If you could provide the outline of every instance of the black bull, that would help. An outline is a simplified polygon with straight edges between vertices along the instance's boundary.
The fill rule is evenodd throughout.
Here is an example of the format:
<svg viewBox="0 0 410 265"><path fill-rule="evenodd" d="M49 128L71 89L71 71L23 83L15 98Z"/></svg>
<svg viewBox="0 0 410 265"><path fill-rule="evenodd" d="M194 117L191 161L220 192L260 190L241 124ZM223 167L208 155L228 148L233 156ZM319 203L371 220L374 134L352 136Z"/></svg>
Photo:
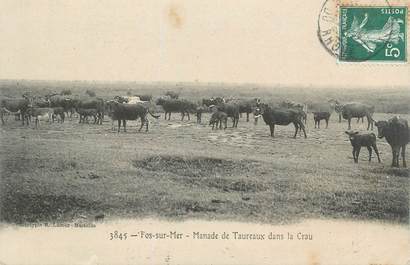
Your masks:
<svg viewBox="0 0 410 265"><path fill-rule="evenodd" d="M168 120L170 120L171 114L173 112L177 112L181 113L181 120L183 120L186 114L188 118L189 121L190 119L190 113L195 113L197 108L195 104L191 102L186 100L174 99L162 99L157 102L158 105L162 105L163 108L165 113L165 119L167 119L167 114L168 116Z"/></svg>
<svg viewBox="0 0 410 265"><path fill-rule="evenodd" d="M348 123L348 130L352 129L351 128L351 119L354 118L359 118L366 117L368 122L368 125L367 130L372 129L373 131L373 120L372 116L374 111L374 106L370 106L365 104L359 103L349 103L344 105L343 106L341 111L343 119L347 119Z"/></svg>
<svg viewBox="0 0 410 265"><path fill-rule="evenodd" d="M134 120L141 119L141 126L138 131L140 131L145 123L146 127L146 131L148 131L148 125L149 123L147 118L147 114L148 114L157 119L161 116L152 114L147 107L142 104L124 104L112 101L106 104L110 115L113 121L116 120L118 121L118 132L120 132L121 122L123 122L124 132L126 132L126 120Z"/></svg>
<svg viewBox="0 0 410 265"><path fill-rule="evenodd" d="M269 125L270 129L271 136L274 137L274 133L275 125L288 125L291 123L293 123L295 127L295 133L293 138L297 138L296 137L298 130L302 130L306 139L306 134L304 125L301 119L301 115L299 111L293 109L279 108L271 108L265 104L261 104L259 108L258 106L257 116L262 116L266 124Z"/></svg>
<svg viewBox="0 0 410 265"><path fill-rule="evenodd" d="M391 147L392 153L392 167L399 167L399 155L401 150L402 159L403 167L407 167L405 155L406 146L409 142L410 138L410 133L408 124L407 120L398 117L394 117L386 121L377 121L375 124L378 130L378 137L381 138L385 137L386 140Z"/></svg>

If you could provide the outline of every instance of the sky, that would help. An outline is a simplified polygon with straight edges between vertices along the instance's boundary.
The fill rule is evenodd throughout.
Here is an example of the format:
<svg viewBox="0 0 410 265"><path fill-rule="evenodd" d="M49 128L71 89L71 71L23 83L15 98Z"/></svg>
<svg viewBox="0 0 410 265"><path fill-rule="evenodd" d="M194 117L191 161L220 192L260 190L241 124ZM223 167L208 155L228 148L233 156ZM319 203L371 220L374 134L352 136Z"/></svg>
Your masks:
<svg viewBox="0 0 410 265"><path fill-rule="evenodd" d="M336 86L385 87L410 86L410 64L341 64L324 49L317 37L317 22L323 0L300 1L248 0L188 0L154 0L150 1L112 0L65 1L61 0L1 0L0 5L0 79L84 80L115 80L148 82L155 81L188 82L212 82L277 84L297 86ZM401 0L401 5L409 5L409 1Z"/></svg>

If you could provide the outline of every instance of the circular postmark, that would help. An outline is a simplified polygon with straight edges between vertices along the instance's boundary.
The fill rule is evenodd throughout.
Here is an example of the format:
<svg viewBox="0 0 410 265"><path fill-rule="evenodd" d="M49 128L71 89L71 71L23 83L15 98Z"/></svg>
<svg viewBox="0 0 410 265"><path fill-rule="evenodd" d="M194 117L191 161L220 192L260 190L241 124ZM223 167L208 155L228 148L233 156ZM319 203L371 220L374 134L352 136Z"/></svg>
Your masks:
<svg viewBox="0 0 410 265"><path fill-rule="evenodd" d="M407 7L394 7L386 0L326 0L322 6L318 18L318 30L317 32L319 40L327 52L341 61L350 61L355 62L374 60L391 60L406 59L404 54L400 54L400 52L406 53L405 26L407 19Z"/></svg>

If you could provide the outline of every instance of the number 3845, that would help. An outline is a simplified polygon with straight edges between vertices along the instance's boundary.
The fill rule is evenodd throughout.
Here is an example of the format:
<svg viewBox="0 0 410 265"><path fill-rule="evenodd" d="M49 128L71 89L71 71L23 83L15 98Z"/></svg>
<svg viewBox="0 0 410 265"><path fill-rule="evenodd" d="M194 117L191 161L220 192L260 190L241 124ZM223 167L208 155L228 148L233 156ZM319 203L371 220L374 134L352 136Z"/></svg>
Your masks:
<svg viewBox="0 0 410 265"><path fill-rule="evenodd" d="M122 240L126 240L127 238L127 233L121 233L117 231L113 231L115 232L111 232L109 238L111 240L117 239Z"/></svg>

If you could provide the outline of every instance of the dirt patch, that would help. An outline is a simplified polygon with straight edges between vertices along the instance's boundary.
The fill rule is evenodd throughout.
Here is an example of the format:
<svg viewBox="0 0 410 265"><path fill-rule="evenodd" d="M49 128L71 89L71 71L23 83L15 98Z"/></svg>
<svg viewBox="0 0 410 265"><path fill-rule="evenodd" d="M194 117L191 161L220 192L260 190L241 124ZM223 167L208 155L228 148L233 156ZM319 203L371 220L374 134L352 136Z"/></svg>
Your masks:
<svg viewBox="0 0 410 265"><path fill-rule="evenodd" d="M171 202L168 206L169 210L164 212L165 217L166 216L176 216L185 215L189 213L210 212L214 212L218 209L211 207L203 203L192 200L182 200L180 201L175 201Z"/></svg>
<svg viewBox="0 0 410 265"><path fill-rule="evenodd" d="M60 220L71 219L78 214L92 210L101 209L101 205L99 202L95 202L71 196L50 194L48 195L44 195L21 193L10 194L10 193L4 196L0 205L0 211L1 213L0 220L8 222L14 222L20 224L30 222L37 222L51 220Z"/></svg>
<svg viewBox="0 0 410 265"><path fill-rule="evenodd" d="M370 170L374 173L376 173L386 175L388 175L400 177L410 177L410 169L406 168L374 168Z"/></svg>
<svg viewBox="0 0 410 265"><path fill-rule="evenodd" d="M207 186L215 188L220 189L227 192L233 191L242 192L256 192L265 191L269 188L265 183L259 182L252 180L243 180L221 179L215 179L208 178L205 182Z"/></svg>
<svg viewBox="0 0 410 265"><path fill-rule="evenodd" d="M138 160L134 160L132 164L136 167L151 171L159 171L172 173L180 176L205 178L204 177L226 176L234 174L236 172L244 172L250 165L255 163L255 161L246 160L232 161L223 159L206 157L202 157L186 158L178 156L153 156Z"/></svg>
<svg viewBox="0 0 410 265"><path fill-rule="evenodd" d="M346 191L333 194L322 194L321 208L330 214L330 216L339 217L344 217L351 216L355 219L368 220L389 220L399 222L408 223L409 219L408 199L408 195L404 196L397 194L375 190L376 191L348 192ZM346 200L341 203L336 202L342 198L350 198L350 200ZM395 202L393 203L387 203L389 202Z"/></svg>

